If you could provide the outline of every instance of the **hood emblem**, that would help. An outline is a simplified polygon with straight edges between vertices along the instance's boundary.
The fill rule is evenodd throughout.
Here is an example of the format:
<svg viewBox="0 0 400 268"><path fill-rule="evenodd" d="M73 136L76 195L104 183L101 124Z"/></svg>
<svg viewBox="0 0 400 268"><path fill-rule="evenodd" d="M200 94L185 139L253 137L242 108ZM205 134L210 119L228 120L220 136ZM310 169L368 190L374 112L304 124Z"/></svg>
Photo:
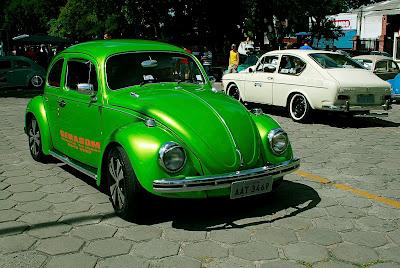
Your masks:
<svg viewBox="0 0 400 268"><path fill-rule="evenodd" d="M244 166L244 162L243 157L239 149L236 149L237 152L239 156L240 160L240 167L243 167Z"/></svg>
<svg viewBox="0 0 400 268"><path fill-rule="evenodd" d="M155 127L156 125L156 123L154 119L148 119L145 121L145 125L148 127Z"/></svg>

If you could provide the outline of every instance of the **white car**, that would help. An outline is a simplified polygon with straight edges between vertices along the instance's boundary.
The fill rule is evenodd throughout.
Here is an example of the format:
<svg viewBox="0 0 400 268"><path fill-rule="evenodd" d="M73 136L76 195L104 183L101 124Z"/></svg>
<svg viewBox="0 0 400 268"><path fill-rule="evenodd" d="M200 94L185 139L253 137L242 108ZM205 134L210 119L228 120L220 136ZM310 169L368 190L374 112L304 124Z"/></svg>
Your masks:
<svg viewBox="0 0 400 268"><path fill-rule="evenodd" d="M376 76L361 65L350 58L338 53L319 50L282 50L268 52L262 56L254 67L250 67L247 72L225 74L222 80L225 93L243 102L250 102L287 107L291 118L295 121L306 121L313 109L346 112L350 114L372 114L371 111L378 110L382 111L390 109L390 85Z"/></svg>

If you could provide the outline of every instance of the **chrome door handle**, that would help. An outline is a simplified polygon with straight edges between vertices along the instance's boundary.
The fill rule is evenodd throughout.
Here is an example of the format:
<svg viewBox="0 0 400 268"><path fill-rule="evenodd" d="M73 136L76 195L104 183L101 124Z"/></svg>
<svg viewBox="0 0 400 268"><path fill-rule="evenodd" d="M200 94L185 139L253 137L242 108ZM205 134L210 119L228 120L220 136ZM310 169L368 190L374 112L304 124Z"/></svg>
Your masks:
<svg viewBox="0 0 400 268"><path fill-rule="evenodd" d="M64 107L66 106L66 102L63 100L59 100L58 102L59 106L63 108Z"/></svg>
<svg viewBox="0 0 400 268"><path fill-rule="evenodd" d="M259 82L254 83L254 86L257 87L257 86L261 87L263 85Z"/></svg>
<svg viewBox="0 0 400 268"><path fill-rule="evenodd" d="M268 80L273 80L273 77L267 77Z"/></svg>

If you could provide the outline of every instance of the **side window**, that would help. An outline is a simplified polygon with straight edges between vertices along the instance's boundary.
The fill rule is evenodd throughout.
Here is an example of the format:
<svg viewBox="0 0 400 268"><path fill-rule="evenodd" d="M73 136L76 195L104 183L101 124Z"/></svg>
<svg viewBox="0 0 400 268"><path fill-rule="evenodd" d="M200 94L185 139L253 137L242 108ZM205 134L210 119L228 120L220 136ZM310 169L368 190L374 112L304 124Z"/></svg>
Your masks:
<svg viewBox="0 0 400 268"><path fill-rule="evenodd" d="M378 61L375 66L375 70L373 71L378 72L386 72L387 70L387 61Z"/></svg>
<svg viewBox="0 0 400 268"><path fill-rule="evenodd" d="M398 66L396 62L392 61L389 61L389 67L388 71L391 72L396 72L396 73L400 71Z"/></svg>
<svg viewBox="0 0 400 268"><path fill-rule="evenodd" d="M259 64L256 69L256 71L262 72L266 72L271 73L275 72L275 71L277 67L278 57L276 56L266 56L262 58Z"/></svg>
<svg viewBox="0 0 400 268"><path fill-rule="evenodd" d="M9 61L0 61L0 69L10 69L11 67L11 62Z"/></svg>
<svg viewBox="0 0 400 268"><path fill-rule="evenodd" d="M90 61L84 60L72 60L67 62L67 71L66 84L69 89L77 91L83 93L89 93L92 91L97 91L98 84L97 83L97 77L95 67Z"/></svg>
<svg viewBox="0 0 400 268"><path fill-rule="evenodd" d="M48 84L51 86L56 87L60 87L61 76L64 59L60 59L53 65L49 73L48 78Z"/></svg>
<svg viewBox="0 0 400 268"><path fill-rule="evenodd" d="M279 73L284 74L293 75L297 75L301 73L305 68L306 67L306 63L299 58L294 56L284 55L283 54L279 67Z"/></svg>
<svg viewBox="0 0 400 268"><path fill-rule="evenodd" d="M29 68L31 67L30 63L29 63L25 61L20 60L16 60L14 63L15 68L19 68L24 69Z"/></svg>

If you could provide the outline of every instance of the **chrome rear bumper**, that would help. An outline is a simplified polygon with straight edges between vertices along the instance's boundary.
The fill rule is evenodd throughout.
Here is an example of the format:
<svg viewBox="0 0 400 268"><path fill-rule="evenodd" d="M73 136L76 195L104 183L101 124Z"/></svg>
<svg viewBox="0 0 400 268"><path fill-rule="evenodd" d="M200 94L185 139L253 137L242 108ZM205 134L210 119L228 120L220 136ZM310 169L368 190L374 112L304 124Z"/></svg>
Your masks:
<svg viewBox="0 0 400 268"><path fill-rule="evenodd" d="M257 168L216 175L190 177L175 179L165 179L155 180L153 183L153 191L161 193L172 193L198 191L212 190L230 187L233 182L265 177L269 177L276 178L281 177L298 169L300 165L300 159L295 158L291 160L280 163L280 164L265 166Z"/></svg>
<svg viewBox="0 0 400 268"><path fill-rule="evenodd" d="M335 105L323 105L322 108L324 110L334 111L349 112L358 112L374 110L382 111L387 111L391 109L392 108L390 102L390 100L386 100L385 104L379 106L377 105L364 105L352 104L348 101L346 101L344 105L337 106Z"/></svg>

